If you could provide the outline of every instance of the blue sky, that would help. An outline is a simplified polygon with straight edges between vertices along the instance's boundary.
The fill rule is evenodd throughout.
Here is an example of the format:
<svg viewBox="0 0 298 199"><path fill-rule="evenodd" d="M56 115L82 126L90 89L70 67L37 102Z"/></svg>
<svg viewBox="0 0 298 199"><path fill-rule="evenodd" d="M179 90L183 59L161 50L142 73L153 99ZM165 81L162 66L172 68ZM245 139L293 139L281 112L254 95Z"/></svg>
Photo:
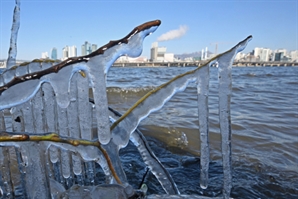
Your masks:
<svg viewBox="0 0 298 199"><path fill-rule="evenodd" d="M159 46L167 46L167 52L175 54L197 52L206 47L213 52L215 48L214 43L218 42L218 52L225 51L249 35L253 35L253 39L244 52L252 51L254 47L265 47L273 49L283 48L294 50L298 50L298 0L292 0L259 0L235 1L193 0L178 1L172 0L117 0L85 0L21 0L21 24L18 36L18 51L17 58L29 60L41 57L41 53L47 51L54 47L58 48L58 58L62 55L62 47L76 45L78 49L78 55L81 55L81 45L86 41L97 44L99 47L111 40L116 40L125 36L136 26L151 20L160 19L162 23L155 33L147 37L144 42L144 49L142 55L149 57L151 44L159 37L166 32L177 29L181 26L187 27L186 33L177 39L159 42ZM9 45L12 17L15 0L0 0L0 59L7 58Z"/></svg>

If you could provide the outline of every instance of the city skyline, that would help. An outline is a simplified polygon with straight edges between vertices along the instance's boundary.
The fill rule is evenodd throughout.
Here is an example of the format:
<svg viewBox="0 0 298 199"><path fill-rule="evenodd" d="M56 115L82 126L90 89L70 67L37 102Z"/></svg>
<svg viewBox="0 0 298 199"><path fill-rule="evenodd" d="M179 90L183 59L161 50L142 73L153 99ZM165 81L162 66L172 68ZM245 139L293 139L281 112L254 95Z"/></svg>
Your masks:
<svg viewBox="0 0 298 199"><path fill-rule="evenodd" d="M80 47L84 41L91 41L100 47L112 40L116 40L124 37L135 27L147 21L159 19L163 22L155 33L145 38L142 56L150 57L150 47L153 42L159 41L160 46L166 46L168 51L175 54L198 52L207 46L210 52L218 51L219 53L227 50L249 35L254 36L245 53L250 52L257 47L277 49L297 50L298 32L298 5L297 1L234 1L167 1L110 1L64 1L58 2L21 0L21 23L18 35L18 50L17 59L31 60L40 57L41 52L45 52L54 47L58 48L58 59L62 56L61 49L70 44ZM2 0L0 4L0 59L6 59L8 55L11 25L14 6L14 1ZM88 10L84 15L80 14L82 10ZM113 12L108 11L113 7ZM35 28L44 26L47 28Z"/></svg>

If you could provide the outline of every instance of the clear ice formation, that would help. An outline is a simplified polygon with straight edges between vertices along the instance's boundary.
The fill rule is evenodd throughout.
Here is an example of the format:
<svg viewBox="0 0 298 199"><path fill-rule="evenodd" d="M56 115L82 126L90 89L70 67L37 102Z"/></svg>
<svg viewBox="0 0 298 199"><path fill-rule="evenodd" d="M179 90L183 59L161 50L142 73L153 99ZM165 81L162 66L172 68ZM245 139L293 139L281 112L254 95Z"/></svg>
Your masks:
<svg viewBox="0 0 298 199"><path fill-rule="evenodd" d="M7 65L6 63L7 68L10 68L16 64L17 48L17 38L18 32L20 25L20 0L15 0L16 3L13 16L13 21L12 25L11 32L10 46L8 54Z"/></svg>
<svg viewBox="0 0 298 199"><path fill-rule="evenodd" d="M155 31L160 24L159 20L145 23L137 27L124 38L116 41L111 41L91 54L81 57L71 58L63 62L35 60L29 63L25 63L19 66L14 66L0 74L0 132L23 133L38 135L54 132L61 136L89 140L97 139L108 148L113 165L120 165L115 169L125 187L129 187L124 173L121 168L118 153L119 147L110 142L110 128L106 95L105 77L109 68L117 58L123 55L134 57L140 55L142 51L142 43L145 37ZM68 188L75 183L94 182L94 162L100 164L106 176L108 182L115 183L106 159L98 149L91 146L85 147L81 146L75 147L69 145L49 142L0 142L0 149L1 165L5 165L15 152L7 152L7 148L20 151L19 166L24 173L19 172L20 179L12 183L10 174L11 165L1 167L2 178L0 184L3 193L8 196L17 191L17 187L23 187L22 194L29 198L50 198L49 181L43 179L53 178ZM91 105L89 101L89 94L90 88L95 99L95 104ZM97 135L93 136L92 129L92 121L96 122ZM34 191L29 186L37 187ZM1 186L2 181L7 186ZM90 178L85 180L86 176Z"/></svg>
<svg viewBox="0 0 298 199"><path fill-rule="evenodd" d="M109 118L108 104L106 92L106 75L110 67L119 56L126 55L134 57L139 56L142 51L142 43L145 37L155 31L161 21L156 20L141 25L137 27L123 39L110 42L91 54L85 56L71 58L63 62L34 60L29 63L11 67L0 75L0 137L17 134L42 135L54 132L62 137L92 141L97 139L109 156L109 161L104 153L95 146L74 146L64 143L47 141L37 142L33 141L17 142L11 141L7 142L0 141L0 193L9 199L19 195L25 198L48 198L52 196L74 191L73 185L94 186L94 164L99 164L103 170L108 184L114 184L107 188L99 187L96 191L105 189L109 190L116 189L127 197L131 196L135 193L133 189L128 183L119 158L119 149L125 147L130 140L136 145L145 163L161 184L168 196L148 196L148 198L186 198L179 191L174 181L167 171L151 150L144 136L137 129L138 124L151 113L162 108L167 101L176 93L184 90L190 82L196 82L198 95L199 127L201 142L201 170L200 183L202 188L207 188L208 184L209 153L208 132L208 101L209 79L209 65L216 63L219 67L219 98L220 128L222 139L222 146L224 177L223 198L229 198L232 185L231 178L231 129L230 108L231 86L231 69L234 56L240 51L244 49L251 37L245 39L230 50L215 57L204 65L177 77L149 92L117 120ZM117 187L118 182L110 164L114 167L116 173L121 182L121 188ZM90 104L89 91L95 99ZM92 134L95 127L97 134Z"/></svg>

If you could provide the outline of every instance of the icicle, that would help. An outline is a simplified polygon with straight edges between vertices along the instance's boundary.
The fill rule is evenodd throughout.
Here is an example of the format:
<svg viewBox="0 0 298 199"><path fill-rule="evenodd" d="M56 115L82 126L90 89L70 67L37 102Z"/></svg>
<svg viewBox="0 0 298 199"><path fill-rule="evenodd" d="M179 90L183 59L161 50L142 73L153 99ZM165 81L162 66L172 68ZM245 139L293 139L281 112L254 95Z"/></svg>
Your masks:
<svg viewBox="0 0 298 199"><path fill-rule="evenodd" d="M132 134L130 139L138 149L145 163L150 169L151 171L160 183L167 194L180 194L178 189L170 174L169 173L160 162L150 148L148 143L146 141L145 137L137 130L132 133Z"/></svg>
<svg viewBox="0 0 298 199"><path fill-rule="evenodd" d="M3 196L6 196L7 198L11 198L12 194L13 185L12 185L9 167L9 148L7 147L0 147L0 166L1 164L0 171L1 175L0 182L2 186L1 189L2 187Z"/></svg>
<svg viewBox="0 0 298 199"><path fill-rule="evenodd" d="M198 74L198 83L197 87L198 97L198 107L199 127L201 144L200 173L200 187L204 189L206 189L208 185L208 181L209 159L209 137L208 139L209 130L208 125L209 127L208 120L209 112L208 105L209 83L209 65L206 67L201 68L199 73Z"/></svg>
<svg viewBox="0 0 298 199"><path fill-rule="evenodd" d="M72 154L72 161L73 171L75 175L81 175L82 173L82 166L80 158L77 154Z"/></svg>
<svg viewBox="0 0 298 199"><path fill-rule="evenodd" d="M11 67L16 65L17 47L17 38L18 32L20 25L20 0L16 0L16 3L14 11L12 28L11 31L10 48L8 53L9 53L8 57L7 64L6 63L7 68L11 68Z"/></svg>
<svg viewBox="0 0 298 199"><path fill-rule="evenodd" d="M224 177L223 198L228 199L229 198L232 185L231 162L231 135L232 137L231 126L230 104L232 89L232 73L231 75L233 61L236 54L244 49L251 38L251 36L241 42L229 51L223 54L217 58L218 65L219 89L218 87L219 93L219 114L220 130L222 139L221 146L222 150L223 168Z"/></svg>

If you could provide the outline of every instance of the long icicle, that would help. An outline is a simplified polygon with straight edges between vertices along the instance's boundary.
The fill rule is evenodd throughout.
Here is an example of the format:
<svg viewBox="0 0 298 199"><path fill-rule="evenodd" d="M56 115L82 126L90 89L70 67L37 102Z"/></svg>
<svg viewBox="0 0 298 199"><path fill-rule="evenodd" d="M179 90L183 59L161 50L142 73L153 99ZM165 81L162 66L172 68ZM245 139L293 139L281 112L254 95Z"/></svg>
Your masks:
<svg viewBox="0 0 298 199"><path fill-rule="evenodd" d="M18 32L20 25L20 0L16 0L16 3L14 11L12 28L11 31L10 46L8 54L7 65L6 63L7 68L11 68L11 67L16 65L17 47L17 38Z"/></svg>
<svg viewBox="0 0 298 199"><path fill-rule="evenodd" d="M199 123L200 139L201 143L200 168L200 186L202 189L206 189L208 185L208 181L209 161L210 157L209 152L209 140L208 136L209 131L208 126L208 121L209 112L208 105L209 83L209 67L205 67L200 70L201 71L198 75L198 83L197 87L198 97L198 113Z"/></svg>
<svg viewBox="0 0 298 199"><path fill-rule="evenodd" d="M238 44L227 53L223 54L222 56L218 57L217 62L219 69L218 68L219 88L218 86L219 94L219 115L220 131L222 140L221 145L222 150L223 172L224 177L223 194L223 199L227 199L229 198L232 186L231 157L232 150L231 149L231 138L232 134L231 123L230 106L232 90L232 67L234 58L238 52L242 51L246 46L248 42L252 38L251 36L246 39Z"/></svg>

